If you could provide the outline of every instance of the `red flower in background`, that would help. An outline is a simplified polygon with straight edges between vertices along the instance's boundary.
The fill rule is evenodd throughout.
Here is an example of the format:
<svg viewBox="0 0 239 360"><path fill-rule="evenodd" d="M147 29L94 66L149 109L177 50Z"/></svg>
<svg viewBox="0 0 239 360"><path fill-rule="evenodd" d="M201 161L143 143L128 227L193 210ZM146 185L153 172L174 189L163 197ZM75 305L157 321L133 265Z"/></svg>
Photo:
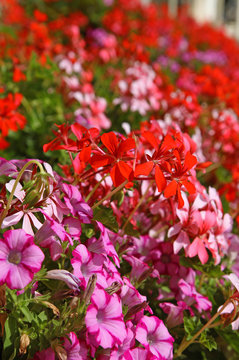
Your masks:
<svg viewBox="0 0 239 360"><path fill-rule="evenodd" d="M19 106L21 103L22 99L22 95L18 93L14 94L8 94L5 98L1 98L0 101L0 129L1 133L0 140L0 148L2 149L7 148L8 144L5 139L9 132L9 130L16 131L20 128L21 129L23 129L26 123L26 119L23 115L16 111Z"/></svg>

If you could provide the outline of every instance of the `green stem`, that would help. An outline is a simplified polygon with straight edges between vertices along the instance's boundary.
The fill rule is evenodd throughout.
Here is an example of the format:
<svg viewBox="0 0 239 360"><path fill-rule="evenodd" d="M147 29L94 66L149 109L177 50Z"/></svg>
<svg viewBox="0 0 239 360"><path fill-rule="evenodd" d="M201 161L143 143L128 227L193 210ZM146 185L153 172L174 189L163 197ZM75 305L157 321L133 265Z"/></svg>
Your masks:
<svg viewBox="0 0 239 360"><path fill-rule="evenodd" d="M86 202L88 202L88 201L94 193L98 188L102 182L103 180L104 182L105 178L110 174L108 173L98 182L97 183L93 188L86 198L85 199Z"/></svg>
<svg viewBox="0 0 239 360"><path fill-rule="evenodd" d="M174 358L176 358L180 356L186 348L194 342L197 338L205 329L210 328L210 326L214 321L222 312L228 304L230 301L230 299L228 299L224 304L220 310L216 313L214 315L196 334L188 341L184 338L181 343L176 354L175 353Z"/></svg>
<svg viewBox="0 0 239 360"><path fill-rule="evenodd" d="M22 175L29 165L34 164L35 164L40 168L40 172L42 173L46 173L45 172L40 162L36 160L31 160L27 162L20 171L15 181L7 203L6 207L2 213L0 217L0 229L3 221L6 216L11 205L12 200L17 186L20 180Z"/></svg>
<svg viewBox="0 0 239 360"><path fill-rule="evenodd" d="M154 181L155 180L151 180L143 196L142 196L137 204L133 210L130 214L123 226L122 229L122 231L124 231L126 227L139 207L140 207L147 195Z"/></svg>
<svg viewBox="0 0 239 360"><path fill-rule="evenodd" d="M125 180L124 182L112 191L110 192L103 198L98 202L92 206L92 209L94 209L98 206L102 204L104 201L108 199L123 188L128 182L128 180Z"/></svg>

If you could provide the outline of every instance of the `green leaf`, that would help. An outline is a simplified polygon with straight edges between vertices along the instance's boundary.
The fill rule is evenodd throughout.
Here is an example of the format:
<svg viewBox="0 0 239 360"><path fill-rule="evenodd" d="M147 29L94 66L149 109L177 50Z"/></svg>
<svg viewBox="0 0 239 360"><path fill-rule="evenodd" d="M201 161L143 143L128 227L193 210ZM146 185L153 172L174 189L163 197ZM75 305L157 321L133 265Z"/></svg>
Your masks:
<svg viewBox="0 0 239 360"><path fill-rule="evenodd" d="M201 329L203 325L202 324L200 320L196 317L189 317L185 316L184 319L184 327L186 335L186 339L189 340Z"/></svg>
<svg viewBox="0 0 239 360"><path fill-rule="evenodd" d="M94 220L98 221L100 222L111 230L117 233L119 229L117 221L113 213L113 211L111 208L107 208L103 206L99 206L94 209L93 221Z"/></svg>
<svg viewBox="0 0 239 360"><path fill-rule="evenodd" d="M124 198L124 194L123 189L122 191L118 191L117 193L112 196L111 200L113 201L117 201L117 207L120 207L122 205Z"/></svg>
<svg viewBox="0 0 239 360"><path fill-rule="evenodd" d="M31 323L32 322L34 318L30 310L25 306L21 306L21 311L24 315L25 316L24 321Z"/></svg>
<svg viewBox="0 0 239 360"><path fill-rule="evenodd" d="M219 335L220 335L227 345L230 345L238 355L239 353L239 335L238 331L236 331L228 330L228 328L223 331L224 330L216 330Z"/></svg>
<svg viewBox="0 0 239 360"><path fill-rule="evenodd" d="M2 358L3 360L7 360L14 359L16 352L17 347L13 345L16 344L20 341L20 334L19 334L17 321L13 316L9 316L6 321L4 329L3 348Z"/></svg>
<svg viewBox="0 0 239 360"><path fill-rule="evenodd" d="M203 345L210 351L215 350L217 349L217 344L214 338L214 337L207 333L207 331L205 331L200 335L199 342Z"/></svg>
<svg viewBox="0 0 239 360"><path fill-rule="evenodd" d="M220 183L230 183L232 179L232 175L231 174L228 170L221 166L216 170L216 174L218 179Z"/></svg>
<svg viewBox="0 0 239 360"><path fill-rule="evenodd" d="M221 269L220 265L216 265L214 264L214 260L212 259L207 263L206 264L202 264L199 259L195 258L191 259L187 257L181 257L180 260L180 265L198 270L209 277L217 278L221 278L224 274L225 276L225 272L222 272Z"/></svg>
<svg viewBox="0 0 239 360"><path fill-rule="evenodd" d="M124 230L125 234L126 234L130 236L138 237L138 238L140 237L140 233L132 227L134 226L129 222L126 226Z"/></svg>

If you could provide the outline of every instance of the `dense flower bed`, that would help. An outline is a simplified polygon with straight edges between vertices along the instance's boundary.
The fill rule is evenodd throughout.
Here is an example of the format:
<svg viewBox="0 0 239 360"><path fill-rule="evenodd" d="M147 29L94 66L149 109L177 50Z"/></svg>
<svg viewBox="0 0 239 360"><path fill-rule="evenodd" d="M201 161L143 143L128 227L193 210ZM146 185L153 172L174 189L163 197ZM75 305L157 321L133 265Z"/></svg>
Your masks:
<svg viewBox="0 0 239 360"><path fill-rule="evenodd" d="M238 260L239 186L239 46L234 40L209 25L197 25L187 14L186 8L182 8L177 19L169 18L166 7L153 4L144 7L138 0L87 0L83 1L51 0L37 1L3 0L1 4L0 47L0 215L0 311L2 359L147 360L180 358L193 359L237 359L239 352L239 264Z"/></svg>

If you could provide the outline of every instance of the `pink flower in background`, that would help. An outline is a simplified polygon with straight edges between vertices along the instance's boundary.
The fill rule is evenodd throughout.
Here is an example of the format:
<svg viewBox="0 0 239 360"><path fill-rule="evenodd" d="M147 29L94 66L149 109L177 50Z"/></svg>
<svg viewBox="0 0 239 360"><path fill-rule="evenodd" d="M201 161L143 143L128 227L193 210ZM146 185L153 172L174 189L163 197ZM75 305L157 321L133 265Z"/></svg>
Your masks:
<svg viewBox="0 0 239 360"><path fill-rule="evenodd" d="M34 238L21 229L17 229L15 230L9 230L4 233L4 239L0 239L0 284L6 283L10 289L22 289L32 281L34 273L38 272L41 268L42 263L44 259L44 255L42 251L39 247L34 244Z"/></svg>
<svg viewBox="0 0 239 360"><path fill-rule="evenodd" d="M144 316L137 325L136 330L136 338L145 348L149 350L152 355L156 356L157 359L165 359L169 360L173 358L173 345L174 339L169 333L162 321L155 316L147 317L149 316Z"/></svg>
<svg viewBox="0 0 239 360"><path fill-rule="evenodd" d="M122 307L121 302L117 296L112 296L107 293L102 289L96 289L93 294L91 299L91 303L88 308L86 314L85 320L87 331L90 335L94 337L96 343L104 348L111 348L117 344L121 345L125 339L127 335L124 321L123 320Z"/></svg>
<svg viewBox="0 0 239 360"><path fill-rule="evenodd" d="M166 323L167 327L171 328L181 324L183 323L183 320L184 310L189 310L192 317L193 315L193 313L190 308L186 303L182 301L178 301L177 304L178 305L171 304L173 303L165 302L158 305L163 309L164 312L168 314L168 316L166 320Z"/></svg>
<svg viewBox="0 0 239 360"><path fill-rule="evenodd" d="M195 284L193 283L189 283L182 279L178 282L178 286L179 288L181 293L181 297L186 304L190 306L194 306L199 312L211 310L212 306L211 302L208 299L208 298L202 295L196 291Z"/></svg>
<svg viewBox="0 0 239 360"><path fill-rule="evenodd" d="M89 205L84 201L82 197L80 192L76 186L65 184L63 184L62 187L63 190L66 195L64 198L66 205L73 216L75 216L83 223L90 223L93 216L93 212Z"/></svg>
<svg viewBox="0 0 239 360"><path fill-rule="evenodd" d="M52 348L48 348L48 349L43 350L39 352L35 353L34 358L31 360L55 360L55 353L53 349Z"/></svg>

